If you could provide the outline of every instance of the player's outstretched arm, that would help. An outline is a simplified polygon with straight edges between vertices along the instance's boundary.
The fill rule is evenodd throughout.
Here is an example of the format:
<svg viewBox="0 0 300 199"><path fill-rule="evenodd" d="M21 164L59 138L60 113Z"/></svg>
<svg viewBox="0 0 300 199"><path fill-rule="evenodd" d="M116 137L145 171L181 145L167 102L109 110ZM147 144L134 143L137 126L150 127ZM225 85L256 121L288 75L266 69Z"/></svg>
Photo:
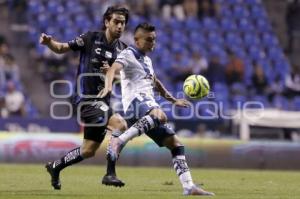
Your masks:
<svg viewBox="0 0 300 199"><path fill-rule="evenodd" d="M69 44L67 43L62 43L54 40L51 35L48 35L44 33L43 32L40 36L39 40L40 44L41 44L46 46L54 52L60 54L64 53L70 50Z"/></svg>
<svg viewBox="0 0 300 199"><path fill-rule="evenodd" d="M118 73L122 68L123 67L122 64L118 63L119 62L114 62L112 66L107 70L106 75L105 81L105 85L104 89L103 89L99 92L98 97L102 98L106 96L109 92L110 94L112 90L112 84L116 73Z"/></svg>
<svg viewBox="0 0 300 199"><path fill-rule="evenodd" d="M171 95L169 91L165 88L161 81L159 80L155 77L154 76L154 81L156 90L158 91L161 96L162 96L167 100L178 106L187 107L191 104L186 100L184 99L177 99Z"/></svg>

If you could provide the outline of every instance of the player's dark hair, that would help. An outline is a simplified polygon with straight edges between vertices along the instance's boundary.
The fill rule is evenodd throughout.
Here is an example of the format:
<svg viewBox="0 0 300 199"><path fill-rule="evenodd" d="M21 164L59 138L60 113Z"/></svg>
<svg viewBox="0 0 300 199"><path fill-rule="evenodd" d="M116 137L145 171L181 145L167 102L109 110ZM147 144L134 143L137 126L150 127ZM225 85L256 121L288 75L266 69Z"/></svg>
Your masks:
<svg viewBox="0 0 300 199"><path fill-rule="evenodd" d="M145 22L146 23L141 23L136 26L134 33L135 33L140 29L142 29L146 31L151 32L155 31L155 26L154 26L150 24Z"/></svg>
<svg viewBox="0 0 300 199"><path fill-rule="evenodd" d="M106 20L110 21L112 17L112 14L117 13L115 14L119 14L125 16L125 24L127 24L129 19L129 10L127 8L116 5L117 6L112 6L108 7L104 14L103 15L103 25L102 29L104 30L106 29L105 24L105 20Z"/></svg>

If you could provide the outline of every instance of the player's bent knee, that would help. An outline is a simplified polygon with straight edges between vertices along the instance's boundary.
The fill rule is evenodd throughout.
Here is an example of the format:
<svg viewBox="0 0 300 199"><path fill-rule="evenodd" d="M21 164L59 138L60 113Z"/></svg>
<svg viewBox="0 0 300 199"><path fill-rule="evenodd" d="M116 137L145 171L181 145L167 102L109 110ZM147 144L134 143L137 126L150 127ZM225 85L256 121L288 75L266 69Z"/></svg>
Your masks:
<svg viewBox="0 0 300 199"><path fill-rule="evenodd" d="M127 129L127 123L123 118L120 122L119 130L123 132Z"/></svg>
<svg viewBox="0 0 300 199"><path fill-rule="evenodd" d="M180 146L184 147L184 145L178 140L176 136L171 136L167 138L166 138L163 143L164 145L165 146L169 149L171 150L177 147L182 147Z"/></svg>
<svg viewBox="0 0 300 199"><path fill-rule="evenodd" d="M155 109L151 111L150 114L151 115L156 117L160 122L161 123L163 124L167 122L167 118L166 114L161 110L159 109Z"/></svg>
<svg viewBox="0 0 300 199"><path fill-rule="evenodd" d="M123 132L124 131L127 129L127 124L125 120L119 115L113 115L110 120L108 126L109 126L111 130L119 130Z"/></svg>

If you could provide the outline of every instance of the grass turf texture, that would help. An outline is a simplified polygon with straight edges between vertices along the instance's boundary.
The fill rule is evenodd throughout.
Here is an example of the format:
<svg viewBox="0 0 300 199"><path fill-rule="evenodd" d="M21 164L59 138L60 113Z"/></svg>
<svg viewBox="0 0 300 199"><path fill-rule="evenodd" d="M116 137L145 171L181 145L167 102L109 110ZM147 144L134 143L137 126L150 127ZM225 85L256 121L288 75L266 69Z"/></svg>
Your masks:
<svg viewBox="0 0 300 199"><path fill-rule="evenodd" d="M156 168L134 167L118 167L118 171L119 177L125 181L126 185L122 188L107 187L99 183L101 178L105 172L104 166L95 166L77 165L68 168L61 173L62 187L62 191L53 190L50 184L50 178L43 165L17 164L0 164L0 199L33 199L37 198L54 199L63 199L67 198L84 199L90 198L105 199L135 199L146 198L163 199L186 198L182 193L182 189L177 177L172 168ZM192 173L195 183L203 184L203 188L212 191L217 195L212 198L233 199L291 199L300 197L300 172L274 171L236 170L202 169L196 168L192 168ZM195 198L198 196L194 196L190 198Z"/></svg>

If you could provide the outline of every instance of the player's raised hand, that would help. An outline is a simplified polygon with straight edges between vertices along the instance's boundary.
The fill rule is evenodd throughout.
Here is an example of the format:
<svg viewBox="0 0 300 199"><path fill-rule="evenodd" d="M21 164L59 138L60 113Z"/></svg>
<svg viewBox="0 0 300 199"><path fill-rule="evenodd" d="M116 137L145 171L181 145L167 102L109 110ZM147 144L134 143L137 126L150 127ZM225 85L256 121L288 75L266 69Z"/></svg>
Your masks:
<svg viewBox="0 0 300 199"><path fill-rule="evenodd" d="M39 41L40 44L47 45L49 44L52 38L52 36L50 35L48 35L44 33L43 32L40 36Z"/></svg>
<svg viewBox="0 0 300 199"><path fill-rule="evenodd" d="M190 102L185 99L178 99L173 103L177 106L185 107L189 107L190 106Z"/></svg>

